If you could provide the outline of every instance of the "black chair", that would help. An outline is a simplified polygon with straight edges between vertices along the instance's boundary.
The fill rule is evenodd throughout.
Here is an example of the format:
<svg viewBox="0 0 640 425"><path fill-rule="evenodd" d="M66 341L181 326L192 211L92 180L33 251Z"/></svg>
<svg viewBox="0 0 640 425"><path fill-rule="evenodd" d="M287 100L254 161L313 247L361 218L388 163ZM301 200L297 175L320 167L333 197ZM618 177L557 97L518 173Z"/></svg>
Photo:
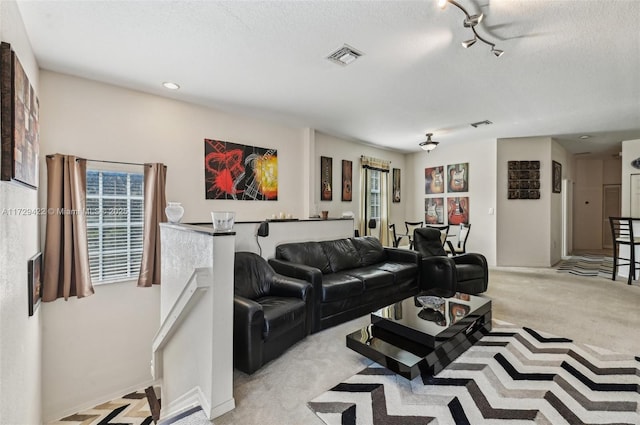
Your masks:
<svg viewBox="0 0 640 425"><path fill-rule="evenodd" d="M424 226L424 222L421 221L417 222L411 222L405 221L406 235L408 236L409 240L409 248L412 249L413 247L413 238L414 230L418 228L422 228Z"/></svg>
<svg viewBox="0 0 640 425"><path fill-rule="evenodd" d="M406 235L402 235L398 236L396 232L395 224L389 224L389 229L391 233L391 237L392 245L393 247L398 248L401 240Z"/></svg>
<svg viewBox="0 0 640 425"><path fill-rule="evenodd" d="M462 223L460 225L456 243L455 244L448 240L447 239L447 244L445 247L446 250L454 255L458 255L466 253L466 244L470 230L471 224L466 224Z"/></svg>
<svg viewBox="0 0 640 425"><path fill-rule="evenodd" d="M267 261L255 253L247 252L235 252L234 277L234 367L250 375L268 362L276 358L290 347L310 333L312 321L311 317L312 307L311 284L304 281L275 273Z"/></svg>
<svg viewBox="0 0 640 425"><path fill-rule="evenodd" d="M469 294L478 294L486 291L488 286L488 268L486 259L483 255L475 253L469 253L448 257L441 242L441 231L434 228L427 227L415 229L414 234L414 249L419 252L422 258L420 274L420 291L446 297L452 296L457 292Z"/></svg>
<svg viewBox="0 0 640 425"><path fill-rule="evenodd" d="M635 280L636 268L640 263L635 257L635 247L640 245L640 237L634 236L633 219L628 217L609 217L609 220L612 234L613 250L613 261L612 280L616 280L617 268L622 265L630 267L627 282L630 286L634 278ZM628 256L622 257L620 254L620 245L628 246L629 252ZM619 263L621 259L623 262Z"/></svg>

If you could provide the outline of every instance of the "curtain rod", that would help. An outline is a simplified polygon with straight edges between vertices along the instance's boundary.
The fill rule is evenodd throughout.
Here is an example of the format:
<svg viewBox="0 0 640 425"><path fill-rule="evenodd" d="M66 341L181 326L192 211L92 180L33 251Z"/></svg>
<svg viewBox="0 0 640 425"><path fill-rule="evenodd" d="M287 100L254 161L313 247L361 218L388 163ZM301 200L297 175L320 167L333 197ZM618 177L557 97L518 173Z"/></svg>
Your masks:
<svg viewBox="0 0 640 425"><path fill-rule="evenodd" d="M105 163L119 164L126 165L144 166L148 164L139 163L127 162L120 161L100 160L81 158L76 158L76 160L83 159L87 161ZM54 155L50 154L45 156L48 158L52 158Z"/></svg>

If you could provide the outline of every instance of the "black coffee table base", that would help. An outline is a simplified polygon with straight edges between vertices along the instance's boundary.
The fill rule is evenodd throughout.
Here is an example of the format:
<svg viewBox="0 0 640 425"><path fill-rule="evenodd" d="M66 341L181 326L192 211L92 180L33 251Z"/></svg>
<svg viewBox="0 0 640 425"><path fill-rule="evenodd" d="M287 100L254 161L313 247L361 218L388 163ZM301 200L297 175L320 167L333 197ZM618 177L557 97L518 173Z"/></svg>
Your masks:
<svg viewBox="0 0 640 425"><path fill-rule="evenodd" d="M480 316L470 316L466 327L455 335L433 348L420 344L374 324L370 325L346 336L346 346L394 372L410 380L422 375L432 376L441 371L485 335L491 331L491 310Z"/></svg>

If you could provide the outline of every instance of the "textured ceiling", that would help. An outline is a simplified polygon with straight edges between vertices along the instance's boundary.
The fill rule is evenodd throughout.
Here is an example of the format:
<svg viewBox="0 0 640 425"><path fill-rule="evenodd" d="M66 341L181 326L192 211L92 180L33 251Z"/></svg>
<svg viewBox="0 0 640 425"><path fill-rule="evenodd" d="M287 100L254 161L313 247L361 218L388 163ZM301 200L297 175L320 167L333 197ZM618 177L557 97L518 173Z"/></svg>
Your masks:
<svg viewBox="0 0 640 425"><path fill-rule="evenodd" d="M572 152L597 152L618 147L621 140L640 138L640 1L542 0L458 0L471 13L485 12L477 31L507 53L498 59L480 41L466 50L459 43L472 37L470 30L462 27L463 13L452 5L441 11L434 0L399 1L17 1L40 67L143 91L298 126L310 127L341 137L409 152L419 150L418 144L429 131L443 144L510 137L555 136ZM365 54L346 68L329 62L325 56L346 43ZM160 86L162 81L174 81L181 85L180 91L170 92ZM468 124L487 119L495 124L475 129ZM587 141L577 141L580 134L592 135Z"/></svg>

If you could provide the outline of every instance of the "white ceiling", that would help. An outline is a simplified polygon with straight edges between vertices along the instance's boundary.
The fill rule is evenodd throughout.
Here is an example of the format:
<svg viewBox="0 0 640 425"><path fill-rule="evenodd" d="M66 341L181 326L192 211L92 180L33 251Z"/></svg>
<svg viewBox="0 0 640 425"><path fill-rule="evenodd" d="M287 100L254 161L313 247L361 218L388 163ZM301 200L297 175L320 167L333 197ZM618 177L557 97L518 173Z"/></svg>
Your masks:
<svg viewBox="0 0 640 425"><path fill-rule="evenodd" d="M17 1L40 67L217 108L270 119L290 125L310 127L351 140L361 141L407 152L418 151L427 131L443 144L510 137L557 136L570 152L598 152L612 148L619 151L619 141L640 138L640 0L457 0L472 14L484 11L485 19L477 28L479 33L507 53L497 59L481 41L465 50L459 43L472 37L469 29L462 26L464 14L452 5L441 11L434 0L402 1ZM363 52L364 56L345 68L330 62L324 58L346 43ZM160 85L164 81L176 81L182 89L171 93ZM470 124L487 119L495 124L475 129ZM581 134L593 136L586 141L577 141Z"/></svg>

